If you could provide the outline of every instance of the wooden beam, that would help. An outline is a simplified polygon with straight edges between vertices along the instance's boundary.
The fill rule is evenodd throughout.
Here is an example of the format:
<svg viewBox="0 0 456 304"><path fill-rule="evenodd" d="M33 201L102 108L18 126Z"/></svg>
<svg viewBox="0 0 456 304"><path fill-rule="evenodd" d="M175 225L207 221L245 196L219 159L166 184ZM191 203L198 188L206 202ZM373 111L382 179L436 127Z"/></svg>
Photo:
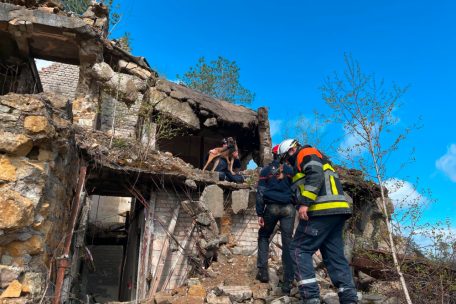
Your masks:
<svg viewBox="0 0 456 304"><path fill-rule="evenodd" d="M167 256L168 254L170 241L170 237L174 232L178 217L180 208L180 204L178 204L174 210L167 230L167 233L158 262L157 263L156 267L152 281L151 289L149 291L148 298L153 298L155 294L158 289L161 277L166 261Z"/></svg>
<svg viewBox="0 0 456 304"><path fill-rule="evenodd" d="M182 249L180 250L177 258L170 270L164 282L163 287L166 289L169 284L171 279L178 264L182 256L186 257L185 256L185 249L187 245L187 244L192 238L192 236L196 226L195 224L192 224L192 228L191 228L189 233L183 243L181 244L184 249Z"/></svg>
<svg viewBox="0 0 456 304"><path fill-rule="evenodd" d="M141 238L139 260L138 266L137 289L137 300L145 298L147 294L148 285L147 282L150 266L151 268L151 254L153 246L154 230L155 204L156 206L156 192L151 191L151 197L149 203L149 208L145 210L145 216L144 231Z"/></svg>

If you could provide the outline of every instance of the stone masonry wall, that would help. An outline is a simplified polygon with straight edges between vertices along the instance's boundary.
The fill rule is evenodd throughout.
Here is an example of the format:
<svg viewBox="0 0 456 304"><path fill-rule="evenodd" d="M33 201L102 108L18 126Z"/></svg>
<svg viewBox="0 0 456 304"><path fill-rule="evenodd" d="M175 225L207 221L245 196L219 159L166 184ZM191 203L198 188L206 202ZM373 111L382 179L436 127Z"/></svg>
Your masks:
<svg viewBox="0 0 456 304"><path fill-rule="evenodd" d="M0 298L5 298L2 303L7 303L12 298L20 298L18 303L33 302L45 286L48 270L53 259L61 254L60 248L71 208L71 203L78 176L78 160L71 126L67 118L69 114L65 112L66 99L46 94L30 95L9 94L0 97L0 273Z"/></svg>

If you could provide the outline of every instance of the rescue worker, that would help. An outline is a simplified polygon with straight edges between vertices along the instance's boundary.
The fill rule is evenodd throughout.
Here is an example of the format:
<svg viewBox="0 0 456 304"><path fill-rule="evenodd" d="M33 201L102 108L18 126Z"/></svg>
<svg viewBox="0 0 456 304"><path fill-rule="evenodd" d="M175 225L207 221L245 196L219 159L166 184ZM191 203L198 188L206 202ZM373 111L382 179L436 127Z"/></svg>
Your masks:
<svg viewBox="0 0 456 304"><path fill-rule="evenodd" d="M296 279L303 303L308 304L315 304L320 303L320 293L313 266L312 257L316 251L320 250L332 282L338 289L338 295L341 304L348 304L357 303L357 293L350 268L347 260L344 255L343 229L345 221L351 216L351 208L346 199L338 176L327 157L316 149L308 145L301 147L297 140L291 139L286 139L279 146L279 153L283 161L287 161L294 168L294 172L292 189L296 197L296 207L300 220L291 245L291 252L294 262Z"/></svg>
<svg viewBox="0 0 456 304"><path fill-rule="evenodd" d="M277 155L278 145L273 150L274 160L267 166L261 170L258 185L256 200L256 210L260 227L258 234L258 254L257 261L258 273L256 279L264 283L269 282L268 265L270 238L277 223L280 221L280 226L282 241L282 260L284 272L282 290L285 294L289 294L294 276L293 263L290 253L290 247L294 225L296 211L292 202L293 196L291 189L291 182L293 171L292 167L288 165L279 163Z"/></svg>

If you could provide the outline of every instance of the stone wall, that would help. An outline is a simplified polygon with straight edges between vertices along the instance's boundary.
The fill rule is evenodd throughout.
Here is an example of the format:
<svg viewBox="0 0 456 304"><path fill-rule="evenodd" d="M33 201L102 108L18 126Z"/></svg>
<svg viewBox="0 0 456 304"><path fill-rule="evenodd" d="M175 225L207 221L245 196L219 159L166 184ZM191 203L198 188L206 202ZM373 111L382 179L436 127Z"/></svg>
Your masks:
<svg viewBox="0 0 456 304"><path fill-rule="evenodd" d="M52 259L60 254L63 236L69 216L73 194L78 177L78 159L71 125L67 119L69 115L66 111L66 100L48 94L30 95L9 94L0 97L0 211L0 282L0 298L26 296L30 298L38 296L44 288L49 267Z"/></svg>

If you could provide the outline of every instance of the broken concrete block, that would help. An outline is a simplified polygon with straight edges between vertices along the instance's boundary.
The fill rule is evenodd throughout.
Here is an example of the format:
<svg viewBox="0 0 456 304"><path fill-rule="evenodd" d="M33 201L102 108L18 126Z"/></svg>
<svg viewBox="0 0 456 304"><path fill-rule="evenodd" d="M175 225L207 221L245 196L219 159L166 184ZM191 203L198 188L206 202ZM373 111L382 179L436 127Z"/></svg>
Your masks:
<svg viewBox="0 0 456 304"><path fill-rule="evenodd" d="M192 277L194 278L189 278L187 281L187 286L200 285L201 283L199 279L199 278Z"/></svg>
<svg viewBox="0 0 456 304"><path fill-rule="evenodd" d="M240 189L242 190L233 191L232 194L232 209L235 215L236 214L240 211L248 208L249 198L250 193L249 189Z"/></svg>
<svg viewBox="0 0 456 304"><path fill-rule="evenodd" d="M252 298L253 294L253 293L249 286L218 286L217 289L223 294L229 296L229 297L231 301L240 302L247 300Z"/></svg>
<svg viewBox="0 0 456 304"><path fill-rule="evenodd" d="M96 63L92 68L92 76L97 80L103 82L109 81L114 75L115 72L112 69L107 63L103 62L99 63Z"/></svg>
<svg viewBox="0 0 456 304"><path fill-rule="evenodd" d="M131 74L141 78L141 79L145 80L151 77L152 76L151 72L147 70L142 68L136 64L132 62L128 62L122 59L118 62L119 69L122 70L120 71L131 73Z"/></svg>
<svg viewBox="0 0 456 304"><path fill-rule="evenodd" d="M155 295L154 299L154 303L157 304L169 304L173 303L173 296L167 293L163 292L159 292Z"/></svg>
<svg viewBox="0 0 456 304"><path fill-rule="evenodd" d="M180 91L171 91L170 96L176 99L183 100L187 99L187 96L185 95Z"/></svg>
<svg viewBox="0 0 456 304"><path fill-rule="evenodd" d="M208 209L209 210L210 210L214 218L219 218L223 216L224 212L224 205L223 190L219 187L216 185L210 185L206 187L205 188L200 198L200 201L206 205Z"/></svg>
<svg viewBox="0 0 456 304"><path fill-rule="evenodd" d="M192 189L196 189L197 187L196 183L195 181L190 179L186 179L185 181L185 185L190 188Z"/></svg>
<svg viewBox="0 0 456 304"><path fill-rule="evenodd" d="M179 297L179 298L173 300L173 304L204 304L204 298L197 296L187 296L183 297Z"/></svg>
<svg viewBox="0 0 456 304"><path fill-rule="evenodd" d="M196 220L197 223L204 226L208 226L210 225L212 221L208 214L203 212L203 213L198 214Z"/></svg>
<svg viewBox="0 0 456 304"><path fill-rule="evenodd" d="M231 304L232 302L229 297L230 296L218 296L212 291L207 295L206 299L207 303L212 304Z"/></svg>
<svg viewBox="0 0 456 304"><path fill-rule="evenodd" d="M333 292L329 292L323 295L322 296L323 302L329 304L339 304L339 298L337 293Z"/></svg>
<svg viewBox="0 0 456 304"><path fill-rule="evenodd" d="M269 267L268 271L269 275L269 281L270 287L274 289L276 287L277 287L280 281L280 279L278 275L276 270L274 268L270 267Z"/></svg>
<svg viewBox="0 0 456 304"><path fill-rule="evenodd" d="M266 283L265 286L254 286L256 287L252 290L253 292L253 298L256 299L261 299L265 300L268 298L269 294L269 287Z"/></svg>
<svg viewBox="0 0 456 304"><path fill-rule="evenodd" d="M19 298L22 290L22 285L19 281L15 280L14 281L10 283L6 290L1 294L0 298Z"/></svg>
<svg viewBox="0 0 456 304"><path fill-rule="evenodd" d="M287 304L291 303L291 301L290 297L286 296L282 296L284 297L281 297L272 301L273 302L269 302L272 304Z"/></svg>
<svg viewBox="0 0 456 304"><path fill-rule="evenodd" d="M94 64L91 70L91 74L94 79L100 82L105 92L114 97L117 97L128 104L134 103L138 98L142 80L134 76L115 72L112 69L107 63L103 62Z"/></svg>
<svg viewBox="0 0 456 304"><path fill-rule="evenodd" d="M200 297L204 299L206 296L206 291L204 287L200 284L196 285L191 285L188 291L188 296L195 297Z"/></svg>
<svg viewBox="0 0 456 304"><path fill-rule="evenodd" d="M181 102L176 99L170 97L166 97L158 103L155 107L158 111L168 114L178 121L179 121L194 129L200 129L200 124L199 119L190 106L187 102Z"/></svg>
<svg viewBox="0 0 456 304"><path fill-rule="evenodd" d="M359 271L358 274L359 283L363 285L368 285L374 282L375 280L375 279L367 274L366 274L361 271Z"/></svg>
<svg viewBox="0 0 456 304"><path fill-rule="evenodd" d="M217 124L217 119L215 118L209 118L205 120L204 124L206 127L210 127L217 126L218 122Z"/></svg>

